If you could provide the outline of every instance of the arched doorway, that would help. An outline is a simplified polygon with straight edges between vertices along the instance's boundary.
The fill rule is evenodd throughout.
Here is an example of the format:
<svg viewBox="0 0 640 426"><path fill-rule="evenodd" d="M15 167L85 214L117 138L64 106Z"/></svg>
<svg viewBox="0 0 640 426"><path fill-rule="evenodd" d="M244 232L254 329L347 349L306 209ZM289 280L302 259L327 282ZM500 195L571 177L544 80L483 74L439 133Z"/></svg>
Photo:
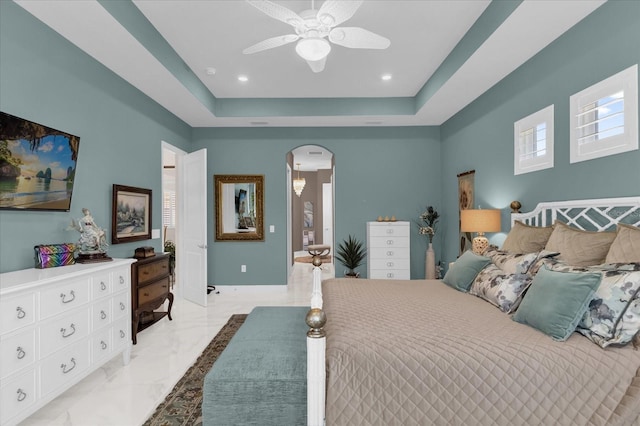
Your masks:
<svg viewBox="0 0 640 426"><path fill-rule="evenodd" d="M288 277L296 257L308 255L306 251L308 245L315 244L329 245L333 254L334 236L334 205L335 165L333 153L325 148L317 145L305 145L294 149L288 153L286 158L287 180L287 209L288 241L287 245L288 255ZM299 195L295 192L293 182L299 179L304 179L305 184Z"/></svg>

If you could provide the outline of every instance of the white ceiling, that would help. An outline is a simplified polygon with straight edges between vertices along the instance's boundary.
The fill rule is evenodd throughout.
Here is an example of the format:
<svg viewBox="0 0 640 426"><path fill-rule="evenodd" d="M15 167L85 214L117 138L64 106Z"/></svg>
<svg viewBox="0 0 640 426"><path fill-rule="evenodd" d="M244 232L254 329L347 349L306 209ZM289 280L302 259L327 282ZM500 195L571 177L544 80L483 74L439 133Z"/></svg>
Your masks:
<svg viewBox="0 0 640 426"><path fill-rule="evenodd" d="M243 49L267 38L294 33L291 26L267 16L243 0L134 0L130 2L100 2L93 0L15 0L18 4L107 67L193 127L332 126L392 126L441 124L602 4L603 0L536 0L491 2L487 0L365 1L352 18L340 25L361 27L391 39L391 46L385 50L349 49L334 45L323 72L314 74L305 62L295 54L294 43L250 55L242 55ZM275 2L298 13L310 8L312 0ZM392 74L392 80L382 81L382 74ZM248 82L238 82L238 75L248 76ZM206 68L215 68L215 74L207 75Z"/></svg>

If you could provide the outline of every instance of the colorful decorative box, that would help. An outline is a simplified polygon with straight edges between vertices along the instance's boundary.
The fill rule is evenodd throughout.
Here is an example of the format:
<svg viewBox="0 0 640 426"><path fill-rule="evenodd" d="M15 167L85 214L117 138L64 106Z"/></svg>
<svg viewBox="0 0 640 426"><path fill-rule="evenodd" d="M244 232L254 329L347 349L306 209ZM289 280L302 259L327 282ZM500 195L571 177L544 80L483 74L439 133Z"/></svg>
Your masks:
<svg viewBox="0 0 640 426"><path fill-rule="evenodd" d="M63 243L61 244L56 244L40 245L34 246L35 254L35 268L41 269L75 264L74 252L76 248L74 243Z"/></svg>

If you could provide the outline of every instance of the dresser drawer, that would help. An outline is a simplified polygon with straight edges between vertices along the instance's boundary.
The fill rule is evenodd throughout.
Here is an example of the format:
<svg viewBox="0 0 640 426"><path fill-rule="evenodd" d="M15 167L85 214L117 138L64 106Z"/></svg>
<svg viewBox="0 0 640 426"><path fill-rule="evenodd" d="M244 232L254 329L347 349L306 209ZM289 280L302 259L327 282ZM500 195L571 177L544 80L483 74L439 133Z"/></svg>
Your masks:
<svg viewBox="0 0 640 426"><path fill-rule="evenodd" d="M369 237L387 237L392 236L405 237L409 237L410 233L410 227L403 223L395 224L377 224L373 223L368 225L368 229Z"/></svg>
<svg viewBox="0 0 640 426"><path fill-rule="evenodd" d="M41 351L40 356L41 359L56 351L85 337L89 334L89 309L85 308L73 313L41 325L40 336Z"/></svg>
<svg viewBox="0 0 640 426"><path fill-rule="evenodd" d="M130 331L131 329L131 321L128 319L123 319L115 323L113 327L113 350L118 351L122 348L131 343Z"/></svg>
<svg viewBox="0 0 640 426"><path fill-rule="evenodd" d="M114 321L126 315L128 311L128 307L131 303L129 293L124 292L114 296L113 301L113 319Z"/></svg>
<svg viewBox="0 0 640 426"><path fill-rule="evenodd" d="M104 273L95 275L92 280L92 299L95 300L104 297L112 293L111 273L108 272Z"/></svg>
<svg viewBox="0 0 640 426"><path fill-rule="evenodd" d="M43 291L40 296L40 304L41 320L75 308L89 301L90 278L83 279L69 282Z"/></svg>
<svg viewBox="0 0 640 426"><path fill-rule="evenodd" d="M0 298L0 334L4 334L20 328L34 323L36 319L35 302L35 293L31 292L26 294L10 297L4 297Z"/></svg>
<svg viewBox="0 0 640 426"><path fill-rule="evenodd" d="M28 409L36 402L37 392L36 370L32 369L6 382L2 382L0 390L0 423L5 424L9 419L13 418Z"/></svg>
<svg viewBox="0 0 640 426"><path fill-rule="evenodd" d="M92 331L97 330L111 323L112 321L112 299L107 299L94 304L91 309L92 320Z"/></svg>
<svg viewBox="0 0 640 426"><path fill-rule="evenodd" d="M44 397L51 392L68 384L89 367L90 362L89 349L89 339L84 339L61 351L57 352L44 360L41 365L41 382L42 396Z"/></svg>
<svg viewBox="0 0 640 426"><path fill-rule="evenodd" d="M369 247L373 248L380 247L410 247L410 242L409 237L388 236L386 237L369 237Z"/></svg>
<svg viewBox="0 0 640 426"><path fill-rule="evenodd" d="M113 292L115 293L126 290L130 287L130 272L131 268L121 268L113 271Z"/></svg>
<svg viewBox="0 0 640 426"><path fill-rule="evenodd" d="M144 285L144 283L150 282L169 274L169 259L168 257L160 261L143 264L137 266L138 285Z"/></svg>
<svg viewBox="0 0 640 426"><path fill-rule="evenodd" d="M369 266L371 270L410 270L410 259L404 258L388 258L386 259L371 259L371 263Z"/></svg>
<svg viewBox="0 0 640 426"><path fill-rule="evenodd" d="M4 378L11 374L31 365L35 362L36 358L35 347L36 349L36 331L34 327L29 330L24 331L11 336L11 337L4 336L0 338L0 378Z"/></svg>
<svg viewBox="0 0 640 426"><path fill-rule="evenodd" d="M375 279L395 279L410 280L410 271L406 270L370 270L368 278Z"/></svg>
<svg viewBox="0 0 640 426"><path fill-rule="evenodd" d="M165 277L157 282L143 287L138 289L138 302L139 306L141 306L156 299L163 297L168 294L169 290L169 277Z"/></svg>
<svg viewBox="0 0 640 426"><path fill-rule="evenodd" d="M112 336L112 327L109 327L93 335L91 340L92 358L92 362L97 362L107 357L111 353L113 349Z"/></svg>
<svg viewBox="0 0 640 426"><path fill-rule="evenodd" d="M410 255L410 251L409 247L399 247L377 248L369 248L369 254L370 262L375 259L409 259Z"/></svg>

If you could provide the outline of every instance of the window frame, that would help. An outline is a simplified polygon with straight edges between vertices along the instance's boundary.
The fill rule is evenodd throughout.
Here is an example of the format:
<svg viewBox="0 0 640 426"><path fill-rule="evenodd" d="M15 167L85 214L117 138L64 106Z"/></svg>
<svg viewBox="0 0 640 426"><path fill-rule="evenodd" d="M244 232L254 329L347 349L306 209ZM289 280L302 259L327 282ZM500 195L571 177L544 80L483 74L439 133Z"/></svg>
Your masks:
<svg viewBox="0 0 640 426"><path fill-rule="evenodd" d="M544 108L519 120L514 123L514 175L524 174L554 167L554 103ZM520 142L520 138L522 134L528 131L533 131L535 139L537 134L536 130L541 124L545 124L545 149L546 153L531 159L523 160L522 146Z"/></svg>
<svg viewBox="0 0 640 426"><path fill-rule="evenodd" d="M576 163L639 149L638 136L638 65L636 64L571 96L570 101L570 163ZM594 104L622 91L624 104L623 115L624 119L623 123L624 129L622 133L584 144L579 144L578 116L585 113L580 112L583 107ZM597 116L591 120L597 127Z"/></svg>

